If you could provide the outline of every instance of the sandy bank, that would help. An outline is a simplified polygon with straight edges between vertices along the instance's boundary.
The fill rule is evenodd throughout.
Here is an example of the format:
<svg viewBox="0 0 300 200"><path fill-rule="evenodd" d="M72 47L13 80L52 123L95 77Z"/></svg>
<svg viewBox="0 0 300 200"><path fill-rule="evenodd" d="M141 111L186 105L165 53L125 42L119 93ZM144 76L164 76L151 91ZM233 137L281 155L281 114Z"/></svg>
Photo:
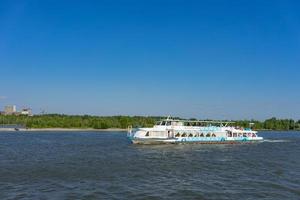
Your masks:
<svg viewBox="0 0 300 200"><path fill-rule="evenodd" d="M61 132L59 131L64 132L68 131L72 132L79 131L77 132L83 131L100 132L110 132L127 131L127 129L119 129L115 128L105 129L95 129L89 128L85 129L69 128L32 128L30 129L19 129L19 131L35 132L42 131L49 131L56 132L54 131ZM0 128L0 132L3 131L17 131L13 128Z"/></svg>

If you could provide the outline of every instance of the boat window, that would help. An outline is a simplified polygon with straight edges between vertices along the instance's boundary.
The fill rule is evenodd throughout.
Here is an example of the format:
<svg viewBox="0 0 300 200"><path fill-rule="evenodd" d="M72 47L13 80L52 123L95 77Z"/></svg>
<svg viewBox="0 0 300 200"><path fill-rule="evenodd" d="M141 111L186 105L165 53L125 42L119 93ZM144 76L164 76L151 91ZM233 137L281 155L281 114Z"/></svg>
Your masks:
<svg viewBox="0 0 300 200"><path fill-rule="evenodd" d="M198 133L193 136L195 137L199 137L199 133Z"/></svg>
<svg viewBox="0 0 300 200"><path fill-rule="evenodd" d="M247 137L247 134L245 133L243 133L243 137Z"/></svg>
<svg viewBox="0 0 300 200"><path fill-rule="evenodd" d="M200 137L204 137L204 135L205 134L201 133Z"/></svg>
<svg viewBox="0 0 300 200"><path fill-rule="evenodd" d="M210 137L210 133L209 133L205 135L207 136L205 137Z"/></svg>
<svg viewBox="0 0 300 200"><path fill-rule="evenodd" d="M156 121L156 125L160 125L161 123L161 121L157 122Z"/></svg>
<svg viewBox="0 0 300 200"><path fill-rule="evenodd" d="M191 133L190 132L189 137L193 137L193 134Z"/></svg>
<svg viewBox="0 0 300 200"><path fill-rule="evenodd" d="M214 134L212 134L212 137L216 137L216 135Z"/></svg>
<svg viewBox="0 0 300 200"><path fill-rule="evenodd" d="M176 137L180 137L180 133L179 132L174 136Z"/></svg>
<svg viewBox="0 0 300 200"><path fill-rule="evenodd" d="M162 126L166 125L166 122L164 121L163 120L161 124Z"/></svg>
<svg viewBox="0 0 300 200"><path fill-rule="evenodd" d="M147 136L149 136L149 132L147 132L145 136L149 137Z"/></svg>
<svg viewBox="0 0 300 200"><path fill-rule="evenodd" d="M167 126L170 126L171 125L171 121L168 121L167 124Z"/></svg>
<svg viewBox="0 0 300 200"><path fill-rule="evenodd" d="M181 137L187 137L187 134L185 133L183 133Z"/></svg>

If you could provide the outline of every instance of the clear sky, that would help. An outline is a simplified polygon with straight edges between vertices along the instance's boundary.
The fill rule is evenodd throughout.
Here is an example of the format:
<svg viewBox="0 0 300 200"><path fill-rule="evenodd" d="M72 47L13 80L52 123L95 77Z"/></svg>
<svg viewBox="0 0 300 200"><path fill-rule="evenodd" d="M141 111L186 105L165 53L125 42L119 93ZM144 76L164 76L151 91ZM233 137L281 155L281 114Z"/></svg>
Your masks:
<svg viewBox="0 0 300 200"><path fill-rule="evenodd" d="M0 109L9 104L14 104L20 107L31 107L36 114L43 110L49 113L106 115L173 115L183 117L226 119L264 119L274 117L300 119L300 1L242 0L238 1L220 0L195 1L181 0L148 0L124 1L103 0L96 1L30 0L26 1L2 0L0 4Z"/></svg>

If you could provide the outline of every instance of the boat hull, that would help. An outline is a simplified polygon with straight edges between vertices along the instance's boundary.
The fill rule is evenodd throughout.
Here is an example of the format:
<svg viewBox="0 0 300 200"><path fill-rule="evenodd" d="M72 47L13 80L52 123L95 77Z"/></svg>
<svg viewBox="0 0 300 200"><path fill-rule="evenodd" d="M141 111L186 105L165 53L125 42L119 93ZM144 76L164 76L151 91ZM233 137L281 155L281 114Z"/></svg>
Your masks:
<svg viewBox="0 0 300 200"><path fill-rule="evenodd" d="M168 138L164 139L158 138L145 139L141 138L130 138L133 144L169 144L184 143L188 143L207 144L232 144L239 143L252 142L256 142L263 141L263 139L262 137L250 138L245 138L247 137L241 138L226 138L222 137L218 138L219 137L207 138L199 138L193 137L195 138Z"/></svg>

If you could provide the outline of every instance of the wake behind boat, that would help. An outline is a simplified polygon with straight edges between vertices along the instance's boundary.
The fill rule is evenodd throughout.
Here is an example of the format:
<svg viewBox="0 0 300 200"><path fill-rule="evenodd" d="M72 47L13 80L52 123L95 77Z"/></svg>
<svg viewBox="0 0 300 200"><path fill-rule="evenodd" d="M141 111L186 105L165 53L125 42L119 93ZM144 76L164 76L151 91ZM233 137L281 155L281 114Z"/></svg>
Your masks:
<svg viewBox="0 0 300 200"><path fill-rule="evenodd" d="M212 121L185 120L180 120L172 119L169 117L166 119L158 122L151 128L140 128L134 131L130 127L128 131L128 136L131 141L135 144L144 144L167 143L184 143L193 142L206 144L229 143L243 142L262 141L263 138L257 136L257 131L254 131L249 128L242 128L233 126L234 122Z"/></svg>

